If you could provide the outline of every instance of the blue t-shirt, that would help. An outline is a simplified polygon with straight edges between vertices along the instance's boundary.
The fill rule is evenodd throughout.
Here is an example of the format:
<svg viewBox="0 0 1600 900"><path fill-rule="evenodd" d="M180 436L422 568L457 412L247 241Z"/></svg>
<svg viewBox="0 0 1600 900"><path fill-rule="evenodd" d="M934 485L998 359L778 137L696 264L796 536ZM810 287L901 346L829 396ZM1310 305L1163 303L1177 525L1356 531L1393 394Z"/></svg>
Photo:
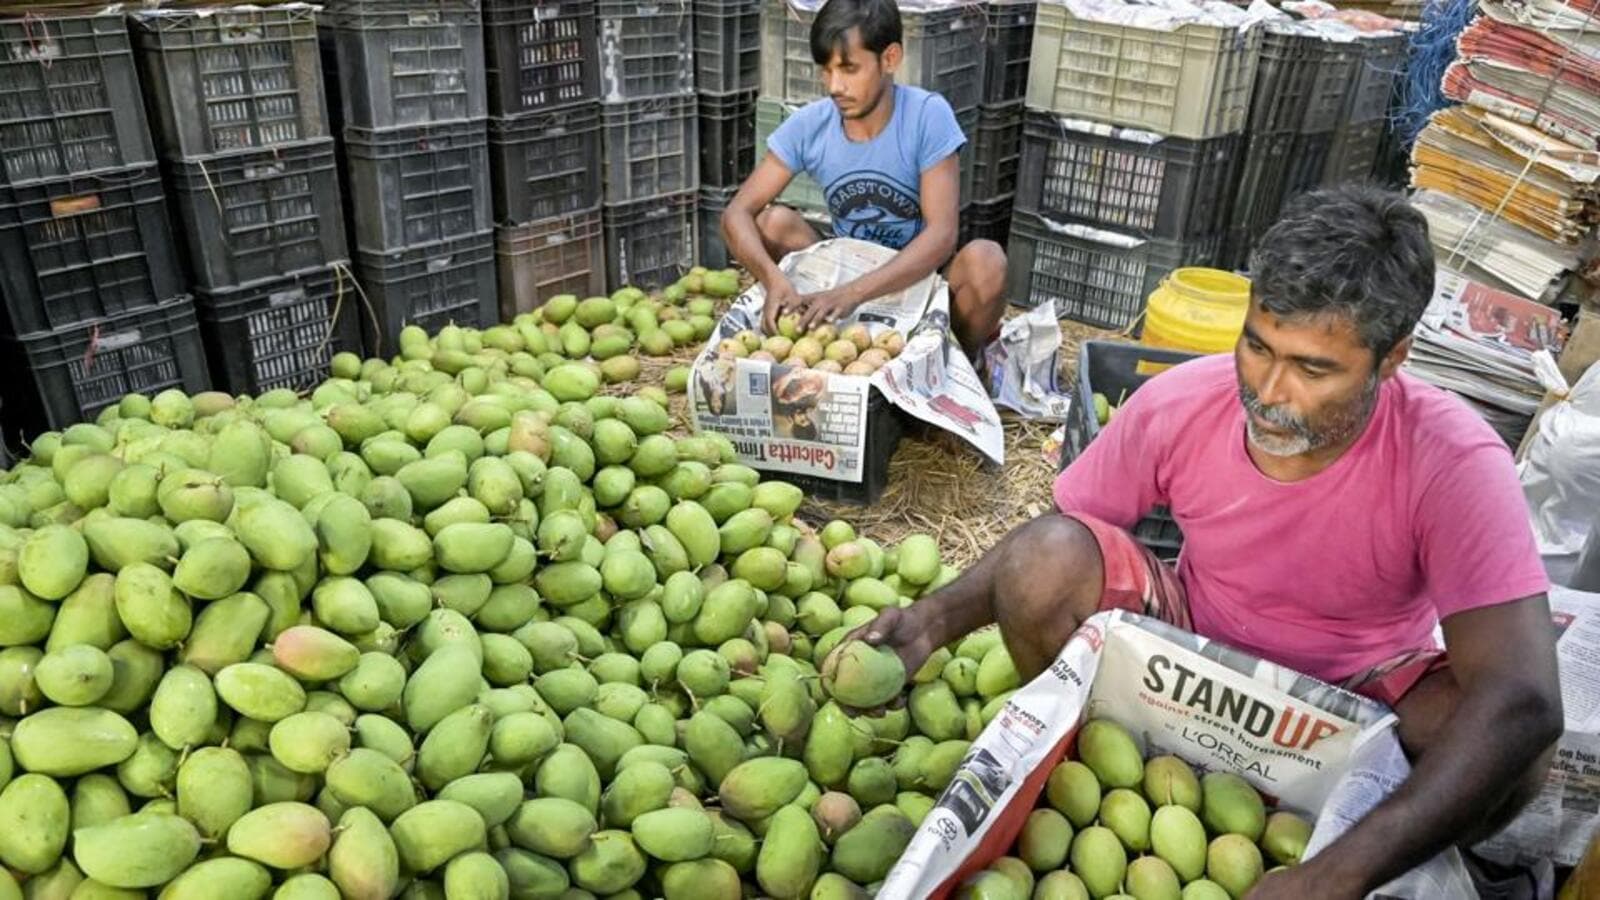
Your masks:
<svg viewBox="0 0 1600 900"><path fill-rule="evenodd" d="M877 137L865 142L851 141L845 134L840 113L832 100L826 97L802 107L781 124L768 139L768 149L795 174L808 174L822 187L834 225L835 235L870 241L896 250L902 249L925 228L920 201L920 175L959 150L967 141L945 97L913 86L894 85L894 106L889 124Z"/></svg>

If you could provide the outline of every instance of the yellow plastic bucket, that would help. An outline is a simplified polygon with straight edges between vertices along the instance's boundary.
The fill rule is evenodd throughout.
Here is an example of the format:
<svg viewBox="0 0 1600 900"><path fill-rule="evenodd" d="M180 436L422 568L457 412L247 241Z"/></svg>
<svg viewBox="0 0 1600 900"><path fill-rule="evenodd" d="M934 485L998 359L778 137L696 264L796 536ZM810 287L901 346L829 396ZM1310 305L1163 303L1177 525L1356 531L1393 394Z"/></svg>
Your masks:
<svg viewBox="0 0 1600 900"><path fill-rule="evenodd" d="M1175 269L1148 298L1141 339L1145 345L1210 354L1232 352L1242 330L1250 299L1250 279L1226 271L1198 266Z"/></svg>

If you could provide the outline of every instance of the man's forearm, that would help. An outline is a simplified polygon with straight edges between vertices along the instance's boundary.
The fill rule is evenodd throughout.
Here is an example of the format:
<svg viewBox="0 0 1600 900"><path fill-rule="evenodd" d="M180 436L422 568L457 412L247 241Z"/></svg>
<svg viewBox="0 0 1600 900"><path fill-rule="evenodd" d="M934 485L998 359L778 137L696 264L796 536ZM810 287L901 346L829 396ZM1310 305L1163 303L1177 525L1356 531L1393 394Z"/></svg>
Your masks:
<svg viewBox="0 0 1600 900"><path fill-rule="evenodd" d="M927 229L920 234L883 266L833 290L843 293L854 306L889 295L915 284L936 271L949 255L949 248L954 242L950 236Z"/></svg>
<svg viewBox="0 0 1600 900"><path fill-rule="evenodd" d="M730 206L723 218L723 234L726 245L732 256L748 270L756 280L764 285L781 272L777 263L768 252L756 222L755 215L740 206Z"/></svg>
<svg viewBox="0 0 1600 900"><path fill-rule="evenodd" d="M1310 863L1320 866L1336 883L1364 894L1414 868L1474 832L1508 797L1512 789L1562 732L1559 698L1552 703L1537 690L1515 685L1496 685L1462 697L1456 711L1401 787Z"/></svg>

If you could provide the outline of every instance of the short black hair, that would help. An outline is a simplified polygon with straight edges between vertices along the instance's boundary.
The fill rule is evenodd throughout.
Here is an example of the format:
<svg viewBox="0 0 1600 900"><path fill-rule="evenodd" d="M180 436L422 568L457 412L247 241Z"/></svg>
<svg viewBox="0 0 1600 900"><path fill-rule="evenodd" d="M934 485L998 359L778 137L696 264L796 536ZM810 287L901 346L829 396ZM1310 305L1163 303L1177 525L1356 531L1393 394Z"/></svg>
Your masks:
<svg viewBox="0 0 1600 900"><path fill-rule="evenodd" d="M1293 200L1277 222L1257 242L1251 258L1252 298L1265 311L1289 319L1339 314L1351 318L1363 343L1380 360L1412 333L1434 293L1435 265L1427 221L1400 193L1359 182L1306 193Z"/></svg>
<svg viewBox="0 0 1600 900"><path fill-rule="evenodd" d="M875 54L881 54L891 45L902 41L903 33L901 16L897 4L892 0L827 0L815 16L810 33L810 46L813 59L817 65L827 65L836 53L843 53L847 47L847 35L853 29L859 29L862 47Z"/></svg>

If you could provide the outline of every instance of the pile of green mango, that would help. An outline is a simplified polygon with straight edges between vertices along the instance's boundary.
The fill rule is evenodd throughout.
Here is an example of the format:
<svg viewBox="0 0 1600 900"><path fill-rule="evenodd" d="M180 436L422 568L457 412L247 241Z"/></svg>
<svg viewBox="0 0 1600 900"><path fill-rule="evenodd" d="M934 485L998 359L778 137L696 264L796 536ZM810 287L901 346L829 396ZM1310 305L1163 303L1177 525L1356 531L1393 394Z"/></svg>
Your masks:
<svg viewBox="0 0 1600 900"><path fill-rule="evenodd" d="M398 338L401 359L429 361L437 369L453 376L474 366L474 356L486 347L505 352L510 372L538 380L547 371L569 361L589 359L598 363L601 377L607 385L637 380L642 366L634 351L652 357L668 356L681 347L706 340L714 330L717 301L738 294L739 280L735 270L710 271L698 266L655 298L628 286L609 296L580 299L570 294L555 296L533 311L516 316L512 323L490 327L479 333L449 327L432 339L418 327L404 328ZM687 381L687 371L673 381Z"/></svg>
<svg viewBox="0 0 1600 900"><path fill-rule="evenodd" d="M1311 833L1311 824L1289 811L1268 811L1260 794L1243 778L1228 772L1210 772L1199 778L1184 760L1167 754L1145 760L1132 736L1116 722L1099 718L1086 721L1077 736L1077 758L1060 763L1051 773L1038 806L1029 816L1010 855L969 878L956 892L963 900L1127 900L1240 900L1263 878L1265 864L1292 866L1301 860Z"/></svg>
<svg viewBox="0 0 1600 900"><path fill-rule="evenodd" d="M730 442L712 434L673 438L663 390L639 386L626 398L600 395L608 363L537 349L557 317L592 327L591 357L626 297L483 330L408 331L395 359L334 358L331 377L308 393L128 395L93 421L39 436L24 461L0 475L0 900L343 898L849 898L866 896L887 873L980 730L1019 682L996 631L970 634L909 675L894 654L842 639L886 607L905 605L958 576L926 534L884 548L839 520L815 528L795 518L803 493L736 463ZM638 326L659 304L633 296L627 316Z"/></svg>

